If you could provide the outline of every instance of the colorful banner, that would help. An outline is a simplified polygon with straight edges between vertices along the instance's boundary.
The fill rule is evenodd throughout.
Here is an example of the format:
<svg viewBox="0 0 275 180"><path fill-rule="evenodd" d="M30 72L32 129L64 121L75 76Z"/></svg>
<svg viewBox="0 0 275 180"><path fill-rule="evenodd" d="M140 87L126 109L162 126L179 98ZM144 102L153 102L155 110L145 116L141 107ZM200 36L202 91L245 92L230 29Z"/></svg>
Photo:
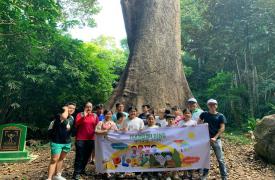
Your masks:
<svg viewBox="0 0 275 180"><path fill-rule="evenodd" d="M208 127L207 124L202 124L194 127L174 128L165 128L147 129L142 131L128 132L109 132L106 136L98 135L96 138L96 152L96 171L100 173L109 172L107 173L122 172L140 172L163 171L190 170L193 169L209 168L209 164L210 148Z"/></svg>

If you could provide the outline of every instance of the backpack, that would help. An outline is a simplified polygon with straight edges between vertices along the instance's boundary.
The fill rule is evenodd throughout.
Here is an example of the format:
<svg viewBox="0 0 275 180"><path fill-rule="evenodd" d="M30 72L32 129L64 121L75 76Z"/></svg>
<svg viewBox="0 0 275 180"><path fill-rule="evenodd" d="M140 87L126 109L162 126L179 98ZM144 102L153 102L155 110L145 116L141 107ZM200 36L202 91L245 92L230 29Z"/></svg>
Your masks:
<svg viewBox="0 0 275 180"><path fill-rule="evenodd" d="M48 137L51 141L53 139L56 133L56 128L55 121L57 120L52 120L49 125L48 130Z"/></svg>

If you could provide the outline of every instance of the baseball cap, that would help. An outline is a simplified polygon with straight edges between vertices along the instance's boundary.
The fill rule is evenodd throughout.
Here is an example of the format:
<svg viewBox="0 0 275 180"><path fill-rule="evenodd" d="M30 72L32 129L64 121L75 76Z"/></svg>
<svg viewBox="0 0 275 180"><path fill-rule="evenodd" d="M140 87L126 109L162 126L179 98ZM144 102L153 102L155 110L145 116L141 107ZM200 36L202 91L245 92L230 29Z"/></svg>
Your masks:
<svg viewBox="0 0 275 180"><path fill-rule="evenodd" d="M194 98L190 98L190 100L189 98L187 102L189 103L193 103L191 102L196 103L197 103L197 100Z"/></svg>
<svg viewBox="0 0 275 180"><path fill-rule="evenodd" d="M213 99L209 99L207 102L207 104L218 104L217 100Z"/></svg>

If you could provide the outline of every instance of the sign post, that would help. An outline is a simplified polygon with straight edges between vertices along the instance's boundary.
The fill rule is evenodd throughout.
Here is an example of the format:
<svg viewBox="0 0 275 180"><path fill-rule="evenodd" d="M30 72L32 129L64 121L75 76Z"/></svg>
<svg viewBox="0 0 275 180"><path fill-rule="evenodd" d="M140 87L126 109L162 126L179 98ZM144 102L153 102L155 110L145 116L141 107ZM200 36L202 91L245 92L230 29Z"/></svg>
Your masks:
<svg viewBox="0 0 275 180"><path fill-rule="evenodd" d="M30 158L28 155L28 151L25 150L25 146L27 130L27 127L23 125L11 123L12 124L8 124L0 125L0 163L9 162L22 162L30 160Z"/></svg>

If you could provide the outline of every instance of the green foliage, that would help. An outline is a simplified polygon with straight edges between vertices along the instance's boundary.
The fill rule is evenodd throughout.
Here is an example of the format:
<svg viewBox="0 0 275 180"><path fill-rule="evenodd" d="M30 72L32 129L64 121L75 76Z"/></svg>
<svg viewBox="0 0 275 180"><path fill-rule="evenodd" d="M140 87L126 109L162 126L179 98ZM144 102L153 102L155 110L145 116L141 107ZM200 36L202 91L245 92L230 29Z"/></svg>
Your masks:
<svg viewBox="0 0 275 180"><path fill-rule="evenodd" d="M256 127L258 119L256 119L252 117L250 117L249 119L248 117L247 124L247 130L250 131L254 131Z"/></svg>
<svg viewBox="0 0 275 180"><path fill-rule="evenodd" d="M88 26L92 27L96 26L96 24L94 18L93 18L95 14L97 14L100 10L101 9L99 5L98 4L97 0L59 0L58 2L61 7L62 11L62 28L67 29L76 25L81 27L84 26Z"/></svg>
<svg viewBox="0 0 275 180"><path fill-rule="evenodd" d="M273 112L271 104L275 104L275 83L274 81L275 77L274 68L275 52L270 49L275 49L275 25L273 21L275 17L275 1L267 0L199 0L195 1L191 0L181 0L182 42L184 54L183 59L185 66L191 68L193 73L187 72L187 77L193 94L198 98L200 103L205 102L209 98L218 98L220 111L224 113L229 120L229 125L239 127L242 123L245 127L248 123L248 117L261 117ZM201 107L206 108L203 103Z"/></svg>
<svg viewBox="0 0 275 180"><path fill-rule="evenodd" d="M0 79L0 123L13 121L18 122L23 122L33 127L45 127L54 114L68 101L75 101L80 107L85 101L90 100L95 103L106 102L112 92L113 86L118 79L118 73L123 69L126 62L125 54L121 49L116 48L112 39L103 37L96 39L91 42L86 44L81 41L73 39L59 28L59 24L64 22L70 19L63 19L63 10L59 4L52 0L38 1L11 1L5 0L0 2L0 49L0 70L1 74ZM97 8L90 4L90 8ZM84 3L84 1L79 1L79 3ZM90 11L91 15L95 12Z"/></svg>
<svg viewBox="0 0 275 180"><path fill-rule="evenodd" d="M187 77L188 77L193 73L192 68L193 67L184 66L184 72Z"/></svg>
<svg viewBox="0 0 275 180"><path fill-rule="evenodd" d="M272 109L267 113L271 114L274 114L275 112L275 104L269 103L268 106Z"/></svg>
<svg viewBox="0 0 275 180"><path fill-rule="evenodd" d="M251 144L252 142L252 140L251 140L245 136L244 137L244 133L242 132L233 132L235 131L228 133L223 133L223 136L232 143L243 145L247 144Z"/></svg>
<svg viewBox="0 0 275 180"><path fill-rule="evenodd" d="M121 40L120 43L121 47L125 53L125 54L128 58L129 54L129 50L127 38L125 38Z"/></svg>

